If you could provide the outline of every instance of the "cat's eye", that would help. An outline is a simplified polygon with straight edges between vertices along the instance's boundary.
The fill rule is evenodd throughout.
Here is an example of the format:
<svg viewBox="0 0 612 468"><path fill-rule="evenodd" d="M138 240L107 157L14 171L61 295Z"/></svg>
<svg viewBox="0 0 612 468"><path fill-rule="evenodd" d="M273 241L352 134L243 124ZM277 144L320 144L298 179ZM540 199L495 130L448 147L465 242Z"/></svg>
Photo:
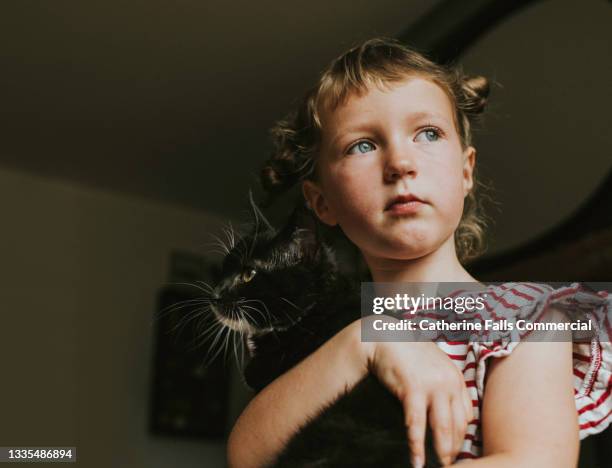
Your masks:
<svg viewBox="0 0 612 468"><path fill-rule="evenodd" d="M256 273L256 270L254 269L250 269L243 272L242 273L241 278L244 283L248 282L252 280Z"/></svg>

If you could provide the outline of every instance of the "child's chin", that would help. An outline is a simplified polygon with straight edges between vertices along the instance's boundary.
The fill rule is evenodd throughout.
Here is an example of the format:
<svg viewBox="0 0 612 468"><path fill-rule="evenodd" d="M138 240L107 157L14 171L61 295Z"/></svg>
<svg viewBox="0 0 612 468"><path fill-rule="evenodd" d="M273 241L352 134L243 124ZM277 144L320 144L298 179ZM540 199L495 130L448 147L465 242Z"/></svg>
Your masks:
<svg viewBox="0 0 612 468"><path fill-rule="evenodd" d="M431 237L421 237L423 238L413 239L409 242L403 242L398 245L396 249L396 255L405 260L411 260L423 257L435 251L439 246L439 245L430 241Z"/></svg>

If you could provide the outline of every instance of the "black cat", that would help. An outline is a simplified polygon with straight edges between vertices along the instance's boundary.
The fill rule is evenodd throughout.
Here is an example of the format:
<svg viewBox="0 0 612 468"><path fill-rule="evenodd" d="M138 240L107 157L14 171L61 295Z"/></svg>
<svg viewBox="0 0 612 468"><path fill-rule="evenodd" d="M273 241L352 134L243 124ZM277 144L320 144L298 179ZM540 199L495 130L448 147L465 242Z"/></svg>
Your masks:
<svg viewBox="0 0 612 468"><path fill-rule="evenodd" d="M211 293L210 307L218 323L239 333L246 342L251 357L244 371L245 382L257 392L310 354L344 327L360 317L360 299L359 282L340 273L332 250L321 240L314 215L299 203L284 228L279 231L274 229L259 210L251 198L254 220L252 232L236 242L232 239L222 266L222 279ZM407 442L402 404L370 373L350 390L301 427L271 466L278 467L411 467L410 452ZM426 457L428 467L441 466L428 438Z"/></svg>

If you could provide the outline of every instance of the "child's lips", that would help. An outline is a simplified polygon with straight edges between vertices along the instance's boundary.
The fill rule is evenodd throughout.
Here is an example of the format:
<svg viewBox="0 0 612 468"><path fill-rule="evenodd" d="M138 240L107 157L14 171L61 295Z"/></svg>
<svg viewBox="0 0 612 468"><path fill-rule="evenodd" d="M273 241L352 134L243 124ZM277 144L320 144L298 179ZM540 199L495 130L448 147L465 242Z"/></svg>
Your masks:
<svg viewBox="0 0 612 468"><path fill-rule="evenodd" d="M395 197L390 200L385 207L385 211L396 210L396 206L400 206L405 205L416 207L425 202L421 199L415 195L410 193L408 194L402 194Z"/></svg>
<svg viewBox="0 0 612 468"><path fill-rule="evenodd" d="M417 200L412 200L412 201L396 203L393 204L388 208L385 211L391 214L395 215L412 214L418 211L423 207L425 203Z"/></svg>

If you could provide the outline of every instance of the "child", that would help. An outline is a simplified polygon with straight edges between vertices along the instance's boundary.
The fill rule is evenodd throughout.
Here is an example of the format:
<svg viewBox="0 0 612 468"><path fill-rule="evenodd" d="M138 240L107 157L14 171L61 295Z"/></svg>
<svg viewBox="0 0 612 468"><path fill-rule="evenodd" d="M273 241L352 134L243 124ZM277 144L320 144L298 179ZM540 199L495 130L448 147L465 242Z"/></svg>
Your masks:
<svg viewBox="0 0 612 468"><path fill-rule="evenodd" d="M321 221L330 226L339 225L346 236L359 248L375 282L476 282L461 263L482 252L484 225L476 194L475 149L471 144L471 126L485 107L489 84L483 77L466 78L458 69L443 68L392 39L370 39L335 59L293 114L273 129L277 149L262 172L262 181L269 192L277 195L300 181L305 200ZM269 462L300 425L371 371L400 399L404 408L408 441L417 467L424 463L424 439L426 424L431 426L437 453L445 465L455 461L462 466L502 466L574 467L578 459L579 437L604 430L611 420L610 377L610 342L597 342L595 346L571 344L571 336L561 342L462 343L429 342L375 343L360 342L360 321L356 321L333 337L302 362L270 384L251 401L235 425L228 442L228 460L235 467L260 466ZM494 291L495 306L510 310L561 305L566 298L580 299L579 285L561 291L528 283L507 283ZM610 306L610 298L594 294L588 297L596 308Z"/></svg>

